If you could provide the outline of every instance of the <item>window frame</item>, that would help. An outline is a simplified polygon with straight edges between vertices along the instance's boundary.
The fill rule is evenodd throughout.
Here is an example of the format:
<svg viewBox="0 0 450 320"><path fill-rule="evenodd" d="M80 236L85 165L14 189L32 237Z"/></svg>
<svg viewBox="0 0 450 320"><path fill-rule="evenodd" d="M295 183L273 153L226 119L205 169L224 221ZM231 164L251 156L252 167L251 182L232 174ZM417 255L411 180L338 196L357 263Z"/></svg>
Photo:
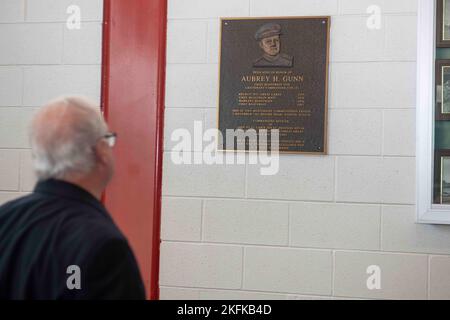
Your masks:
<svg viewBox="0 0 450 320"><path fill-rule="evenodd" d="M436 35L436 0L418 0L418 10L417 15L418 19L417 28L418 35L417 42L417 85L416 90L417 94L416 113L416 186L417 208L417 223L432 224L450 224L450 205L445 205L433 204L433 192L434 174L433 170L434 148L434 128L435 82Z"/></svg>

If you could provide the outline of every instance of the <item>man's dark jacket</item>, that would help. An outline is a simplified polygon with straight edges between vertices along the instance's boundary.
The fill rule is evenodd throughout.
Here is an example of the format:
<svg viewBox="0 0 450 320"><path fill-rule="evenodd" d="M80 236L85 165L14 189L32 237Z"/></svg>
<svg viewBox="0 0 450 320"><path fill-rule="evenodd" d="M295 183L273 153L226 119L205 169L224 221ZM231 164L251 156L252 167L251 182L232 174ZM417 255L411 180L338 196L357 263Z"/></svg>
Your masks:
<svg viewBox="0 0 450 320"><path fill-rule="evenodd" d="M97 199L82 188L66 182L51 179L37 184L32 194L10 202L0 207L0 299L144 299L145 295L141 277L133 254L126 239L115 225L107 211ZM74 288L78 283L82 289Z"/></svg>

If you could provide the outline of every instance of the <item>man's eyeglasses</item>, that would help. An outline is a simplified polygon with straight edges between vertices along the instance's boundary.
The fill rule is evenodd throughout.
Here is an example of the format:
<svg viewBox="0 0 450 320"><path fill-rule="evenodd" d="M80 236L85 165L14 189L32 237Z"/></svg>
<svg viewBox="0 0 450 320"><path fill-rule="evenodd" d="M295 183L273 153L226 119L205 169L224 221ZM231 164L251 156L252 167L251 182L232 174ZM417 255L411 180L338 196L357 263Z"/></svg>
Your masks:
<svg viewBox="0 0 450 320"><path fill-rule="evenodd" d="M101 138L107 139L106 140L107 142L110 147L114 147L116 143L117 139L117 133L113 132L111 132L106 134Z"/></svg>

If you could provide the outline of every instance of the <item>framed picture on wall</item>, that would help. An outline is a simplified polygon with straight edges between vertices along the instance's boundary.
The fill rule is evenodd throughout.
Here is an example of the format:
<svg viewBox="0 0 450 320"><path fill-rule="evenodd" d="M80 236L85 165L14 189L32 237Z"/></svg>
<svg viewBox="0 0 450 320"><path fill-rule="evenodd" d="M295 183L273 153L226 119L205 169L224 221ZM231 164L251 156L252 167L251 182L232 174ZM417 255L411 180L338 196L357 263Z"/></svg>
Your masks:
<svg viewBox="0 0 450 320"><path fill-rule="evenodd" d="M441 197L440 195L441 204L450 204L450 156L442 156L441 159L441 174L440 181Z"/></svg>
<svg viewBox="0 0 450 320"><path fill-rule="evenodd" d="M434 167L434 204L450 204L450 150L438 150L435 152Z"/></svg>
<svg viewBox="0 0 450 320"><path fill-rule="evenodd" d="M442 150L435 150L434 161L434 181L433 204L450 204L450 150Z"/></svg>
<svg viewBox="0 0 450 320"><path fill-rule="evenodd" d="M450 149L440 149L435 151L434 156L434 179L433 204L450 204Z"/></svg>
<svg viewBox="0 0 450 320"><path fill-rule="evenodd" d="M437 35L437 42L436 40L437 47L450 47L450 0L437 0L436 26L437 28L436 37Z"/></svg>
<svg viewBox="0 0 450 320"><path fill-rule="evenodd" d="M450 60L437 60L436 63L436 106L435 110L436 116L436 120L450 120Z"/></svg>

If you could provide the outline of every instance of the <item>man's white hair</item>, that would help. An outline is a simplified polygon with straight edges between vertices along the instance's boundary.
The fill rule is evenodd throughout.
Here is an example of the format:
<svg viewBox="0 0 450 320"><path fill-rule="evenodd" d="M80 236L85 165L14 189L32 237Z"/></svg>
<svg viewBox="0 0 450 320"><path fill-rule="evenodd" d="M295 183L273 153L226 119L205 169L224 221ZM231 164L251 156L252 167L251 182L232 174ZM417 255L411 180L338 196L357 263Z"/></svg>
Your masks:
<svg viewBox="0 0 450 320"><path fill-rule="evenodd" d="M96 164L96 156L94 147L98 140L107 133L107 127L100 113L99 107L86 98L78 96L67 96L53 100L38 111L32 120L30 131L30 139L32 150L34 170L39 180L45 180L51 178L60 179L72 174L88 174Z"/></svg>

